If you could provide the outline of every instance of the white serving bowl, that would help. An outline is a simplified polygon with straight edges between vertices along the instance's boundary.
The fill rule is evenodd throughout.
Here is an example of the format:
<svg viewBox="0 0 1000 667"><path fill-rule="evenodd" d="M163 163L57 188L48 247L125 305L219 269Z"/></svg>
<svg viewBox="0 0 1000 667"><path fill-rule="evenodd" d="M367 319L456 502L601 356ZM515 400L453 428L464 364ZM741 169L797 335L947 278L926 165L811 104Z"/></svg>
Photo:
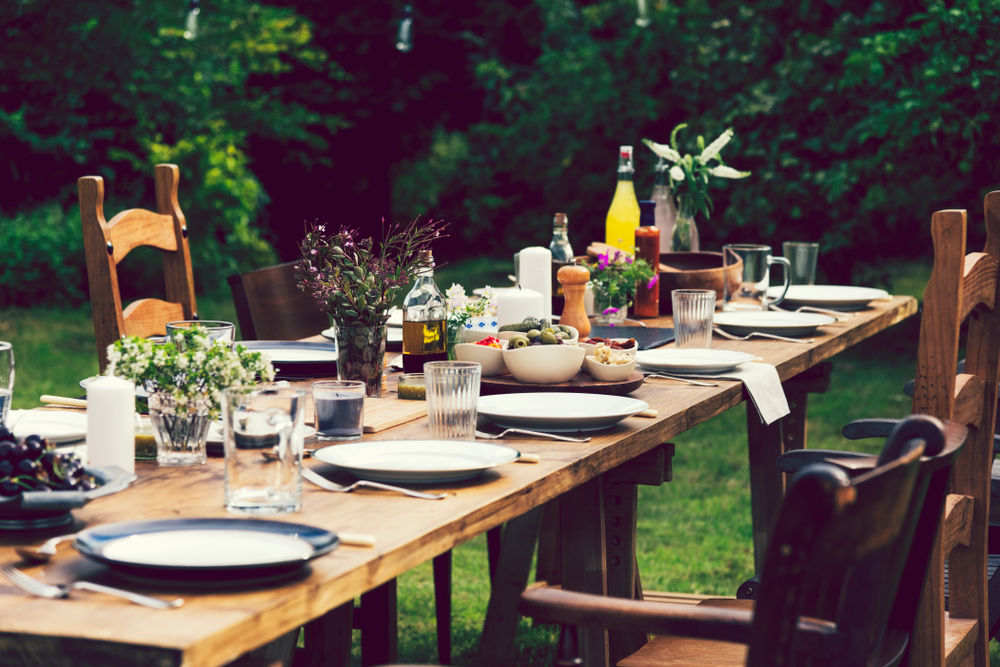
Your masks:
<svg viewBox="0 0 1000 667"><path fill-rule="evenodd" d="M574 327L567 325L567 327L571 330L569 339L563 341L563 345L572 345L574 346L578 344L579 336L578 330ZM517 334L523 334L523 332L506 331L492 334L503 340L508 340L513 336Z"/></svg>
<svg viewBox="0 0 1000 667"><path fill-rule="evenodd" d="M501 338L496 330L488 331L472 329L464 329L462 333L462 338L464 342L471 343L475 343L490 337L494 337Z"/></svg>
<svg viewBox="0 0 1000 667"><path fill-rule="evenodd" d="M520 382L535 384L554 384L568 381L578 373L584 356L584 351L580 346L564 344L562 345L540 345L514 349L507 348L503 352L503 359L510 373Z"/></svg>
<svg viewBox="0 0 1000 667"><path fill-rule="evenodd" d="M590 355L585 357L585 361L588 371L595 380L607 382L620 382L628 379L636 367L636 362L634 358L630 363L623 365L609 365L603 364L597 361L596 357Z"/></svg>
<svg viewBox="0 0 1000 667"><path fill-rule="evenodd" d="M503 350L488 346L471 343L461 343L454 346L457 361L478 362L482 367L482 376L494 376L506 374L508 370L503 357ZM506 349L507 341L501 341L501 345Z"/></svg>
<svg viewBox="0 0 1000 667"><path fill-rule="evenodd" d="M586 356L592 356L596 354L597 344L583 343L582 342L577 344L584 349ZM631 348L617 351L628 353L635 360L638 349L637 341ZM588 369L588 365L585 357L583 364L582 370L589 372ZM630 339L626 338L618 338L609 340L624 342Z"/></svg>

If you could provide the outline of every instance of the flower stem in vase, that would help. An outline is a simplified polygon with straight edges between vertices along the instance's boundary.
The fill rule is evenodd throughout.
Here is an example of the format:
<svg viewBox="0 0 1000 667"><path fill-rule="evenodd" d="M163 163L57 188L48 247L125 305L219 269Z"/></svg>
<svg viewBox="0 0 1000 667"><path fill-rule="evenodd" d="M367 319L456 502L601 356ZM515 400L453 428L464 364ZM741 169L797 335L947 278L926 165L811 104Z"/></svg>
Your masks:
<svg viewBox="0 0 1000 667"><path fill-rule="evenodd" d="M687 251L694 252L699 252L699 237L695 219L695 212L694 207L687 198L678 197L678 211L673 233L672 251L677 252Z"/></svg>

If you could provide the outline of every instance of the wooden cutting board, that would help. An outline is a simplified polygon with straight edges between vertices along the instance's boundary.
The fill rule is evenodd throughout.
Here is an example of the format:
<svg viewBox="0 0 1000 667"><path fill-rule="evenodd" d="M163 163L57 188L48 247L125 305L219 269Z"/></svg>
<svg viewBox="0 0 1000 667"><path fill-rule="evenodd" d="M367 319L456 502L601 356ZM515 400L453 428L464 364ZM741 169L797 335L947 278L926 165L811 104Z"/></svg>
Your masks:
<svg viewBox="0 0 1000 667"><path fill-rule="evenodd" d="M400 400L393 394L377 399L365 398L364 433L376 433L407 422L421 418L427 415L427 401L411 400Z"/></svg>
<svg viewBox="0 0 1000 667"><path fill-rule="evenodd" d="M533 384L520 382L509 374L481 378L481 386L480 393L485 396L500 394L532 392L566 392L623 395L636 390L643 384L644 376L640 371L634 371L627 380L616 382L603 382L595 380L588 374L581 371L567 382L554 384Z"/></svg>

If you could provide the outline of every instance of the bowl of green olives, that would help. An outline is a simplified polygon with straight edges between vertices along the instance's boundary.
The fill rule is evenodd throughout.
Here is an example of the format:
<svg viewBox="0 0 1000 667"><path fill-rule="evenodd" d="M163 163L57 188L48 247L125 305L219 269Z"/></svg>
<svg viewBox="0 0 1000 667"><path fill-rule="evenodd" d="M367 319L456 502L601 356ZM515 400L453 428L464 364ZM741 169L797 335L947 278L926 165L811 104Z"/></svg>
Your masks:
<svg viewBox="0 0 1000 667"><path fill-rule="evenodd" d="M512 376L520 382L532 384L553 384L567 382L577 374L585 356L584 348L569 344L531 344L526 337L515 337L510 340L507 348L503 352L504 363Z"/></svg>

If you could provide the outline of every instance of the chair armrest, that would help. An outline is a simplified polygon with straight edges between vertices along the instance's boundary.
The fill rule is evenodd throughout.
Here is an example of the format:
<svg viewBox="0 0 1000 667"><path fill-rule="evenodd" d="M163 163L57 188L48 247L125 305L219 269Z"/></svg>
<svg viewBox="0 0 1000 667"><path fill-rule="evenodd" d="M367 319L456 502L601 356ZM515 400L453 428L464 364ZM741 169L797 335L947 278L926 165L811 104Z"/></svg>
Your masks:
<svg viewBox="0 0 1000 667"><path fill-rule="evenodd" d="M889 436L892 430L900 420L898 419L874 418L867 418L853 421L843 427L842 433L847 439L852 440L880 437L884 438Z"/></svg>
<svg viewBox="0 0 1000 667"><path fill-rule="evenodd" d="M869 469L876 466L877 457L867 454L855 452L818 449L804 449L800 450L792 450L781 455L777 461L778 470L785 473L795 473L806 466L815 463L827 463L839 466L850 472Z"/></svg>
<svg viewBox="0 0 1000 667"><path fill-rule="evenodd" d="M606 597L545 587L526 590L520 597L519 610L522 615L533 617L546 622L687 637L749 644L752 638L753 612L742 610L696 605L657 603ZM796 641L822 642L833 648L842 638L832 623L814 619L799 618Z"/></svg>

